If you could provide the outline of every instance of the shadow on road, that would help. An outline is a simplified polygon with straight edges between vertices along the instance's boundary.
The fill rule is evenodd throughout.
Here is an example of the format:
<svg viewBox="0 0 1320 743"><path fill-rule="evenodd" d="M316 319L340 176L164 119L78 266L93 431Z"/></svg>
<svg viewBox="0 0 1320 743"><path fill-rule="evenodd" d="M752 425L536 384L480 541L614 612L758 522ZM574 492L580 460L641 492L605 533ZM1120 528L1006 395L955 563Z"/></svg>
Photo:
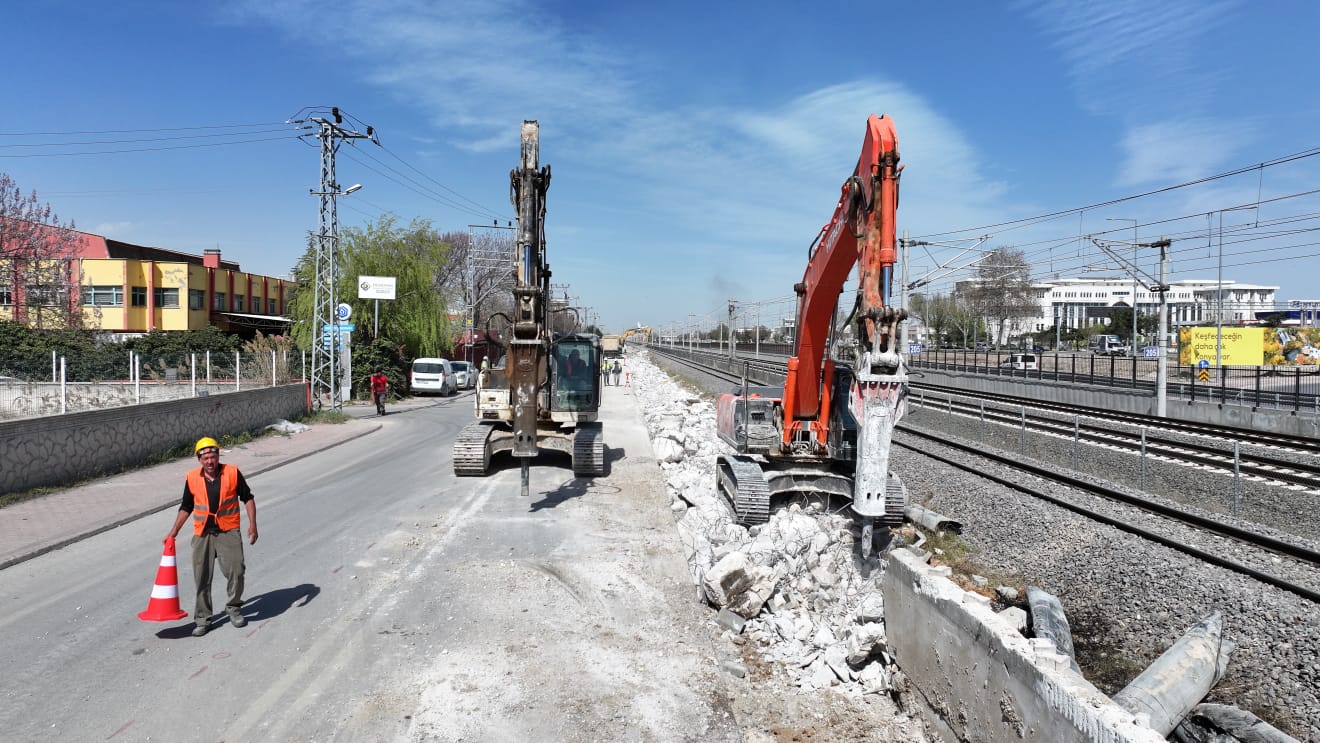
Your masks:
<svg viewBox="0 0 1320 743"><path fill-rule="evenodd" d="M317 586L310 584L302 584L295 587L276 590L261 594L246 601L243 608L243 614L250 620L260 620L272 618L281 614L290 608L296 606L304 606L319 594L321 589Z"/></svg>

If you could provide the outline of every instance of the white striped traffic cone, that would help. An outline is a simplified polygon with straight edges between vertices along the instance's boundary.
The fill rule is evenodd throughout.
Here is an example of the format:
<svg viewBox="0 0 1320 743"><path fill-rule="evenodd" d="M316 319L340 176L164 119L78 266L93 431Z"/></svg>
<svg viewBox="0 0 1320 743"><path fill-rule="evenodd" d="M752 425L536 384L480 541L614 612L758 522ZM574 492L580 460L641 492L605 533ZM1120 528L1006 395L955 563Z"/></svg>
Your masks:
<svg viewBox="0 0 1320 743"><path fill-rule="evenodd" d="M186 616L187 612L181 610L179 600L174 538L168 538L165 542L163 552L147 609L138 614L139 619L146 621L175 621Z"/></svg>

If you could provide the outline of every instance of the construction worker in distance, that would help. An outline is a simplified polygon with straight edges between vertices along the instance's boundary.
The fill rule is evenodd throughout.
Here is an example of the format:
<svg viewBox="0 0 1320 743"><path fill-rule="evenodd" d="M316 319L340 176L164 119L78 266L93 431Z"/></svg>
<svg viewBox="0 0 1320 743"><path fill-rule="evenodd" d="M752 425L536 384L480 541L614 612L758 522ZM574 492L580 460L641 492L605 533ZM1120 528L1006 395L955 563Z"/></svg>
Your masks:
<svg viewBox="0 0 1320 743"><path fill-rule="evenodd" d="M212 613L211 590L214 563L218 559L227 584L228 599L225 607L231 623L237 628L244 627L248 622L241 612L245 573L239 503L243 504L247 513L249 542L254 545L258 538L255 501L246 480L236 466L219 464L219 444L212 437L203 437L195 443L194 452L201 465L187 474L181 505L167 539L173 540L190 515L193 521L192 564L197 593L194 616L195 626L192 635L200 638L209 631Z"/></svg>

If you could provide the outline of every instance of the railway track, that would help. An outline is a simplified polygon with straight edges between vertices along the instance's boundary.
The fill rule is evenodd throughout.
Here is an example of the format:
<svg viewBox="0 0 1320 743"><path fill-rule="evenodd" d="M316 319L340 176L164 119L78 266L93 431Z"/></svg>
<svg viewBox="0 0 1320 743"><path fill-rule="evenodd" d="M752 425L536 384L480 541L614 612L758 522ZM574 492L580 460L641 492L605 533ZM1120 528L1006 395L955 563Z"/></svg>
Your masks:
<svg viewBox="0 0 1320 743"><path fill-rule="evenodd" d="M1079 443L1109 447L1193 466L1211 469L1232 476L1246 476L1259 481L1312 490L1320 489L1320 443L1313 439L1252 430L1034 400L1022 397L995 395L936 385L912 384L916 405L930 404L932 396L953 413L987 422L1023 428L1027 432L1073 439ZM741 383L744 375L711 365L715 362L746 369L749 385L775 384L786 372L785 361L739 357L726 364L727 356L712 353L670 354L663 349L652 348L671 360L705 376L734 384ZM1216 443L1198 443L1195 439L1207 439Z"/></svg>
<svg viewBox="0 0 1320 743"><path fill-rule="evenodd" d="M1145 493L1137 494L1097 479L1072 476L1057 466L1033 463L1020 456L993 452L981 443L962 443L943 433L930 432L904 423L899 426L900 433L921 440L921 445L895 440L895 444L953 467L1194 557L1320 604L1320 552L1303 543L1206 516L1200 509L1175 507ZM987 411L985 398L959 401L959 415L984 417L998 425L1019 425L1029 419L1035 433L1072 437L1090 444L1130 450L1144 446L1147 453L1169 460L1209 468L1232 467L1221 449L1149 435L1149 430L1133 434L1106 427L1083 427L1078 423L1026 415L1023 398L1011 398L1020 407L1017 413L997 408L995 400ZM1312 466L1254 455L1250 464L1237 463L1242 471L1260 479L1315 489L1320 473ZM740 383L743 375L710 366L700 358L666 355L670 360L706 377L728 383ZM1115 516L1084 502L1087 498L1121 506L1128 514ZM1022 475L1000 476L987 471L986 459ZM770 378L784 367L761 359L761 372ZM956 457L934 453L941 445L959 452ZM1095 417L1130 425L1121 415L1112 419L1099 413ZM1047 488L1025 484L1032 478L1051 484ZM1261 447L1269 436L1252 436L1252 443ZM1205 426L1196 426L1199 436L1215 435ZM1063 406L1067 414L1078 415L1076 407ZM1176 424L1170 429L1186 434L1187 428ZM765 383L764 378L750 378L749 384ZM1134 416L1146 424L1160 420ZM1058 407L1041 405L1058 415ZM953 405L951 393L945 392L948 405ZM1288 437L1274 447L1285 448Z"/></svg>

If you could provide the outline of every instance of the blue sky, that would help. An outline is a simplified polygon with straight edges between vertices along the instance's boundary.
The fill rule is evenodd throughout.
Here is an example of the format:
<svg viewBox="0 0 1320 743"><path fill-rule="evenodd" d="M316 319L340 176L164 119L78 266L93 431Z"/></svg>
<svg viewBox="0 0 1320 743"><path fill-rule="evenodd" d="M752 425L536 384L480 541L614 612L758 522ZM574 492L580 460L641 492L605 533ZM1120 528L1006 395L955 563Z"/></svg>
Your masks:
<svg viewBox="0 0 1320 743"><path fill-rule="evenodd" d="M553 277L613 331L640 323L663 327L722 312L728 298L771 314L792 312L785 301L805 269L807 248L832 212L840 186L855 165L868 113L892 115L904 166L898 229L940 246L911 253L909 279L937 274L929 289L946 292L968 262L976 235L1025 251L1038 278L1119 275L1122 270L1086 237L1131 241L1133 218L1141 240L1172 236L1173 279L1216 278L1221 250L1224 279L1279 287L1278 299L1320 299L1320 194L1320 106L1316 3L1183 0L1087 3L1047 0L995 3L659 3L493 0L84 4L54 0L8 8L0 35L9 69L0 121L0 168L83 229L134 243L192 252L218 247L246 270L283 276L295 263L317 221L318 153L283 123L305 107L334 105L377 129L382 145L341 149L337 180L364 188L339 202L341 227L393 213L455 231L509 217L508 171L517 165L519 124L525 118L541 122L541 160L554 168L546 224ZM1162 190L1245 168L1239 175ZM1150 270L1156 253L1144 250L1137 263ZM1253 167L1303 153L1290 163Z"/></svg>

